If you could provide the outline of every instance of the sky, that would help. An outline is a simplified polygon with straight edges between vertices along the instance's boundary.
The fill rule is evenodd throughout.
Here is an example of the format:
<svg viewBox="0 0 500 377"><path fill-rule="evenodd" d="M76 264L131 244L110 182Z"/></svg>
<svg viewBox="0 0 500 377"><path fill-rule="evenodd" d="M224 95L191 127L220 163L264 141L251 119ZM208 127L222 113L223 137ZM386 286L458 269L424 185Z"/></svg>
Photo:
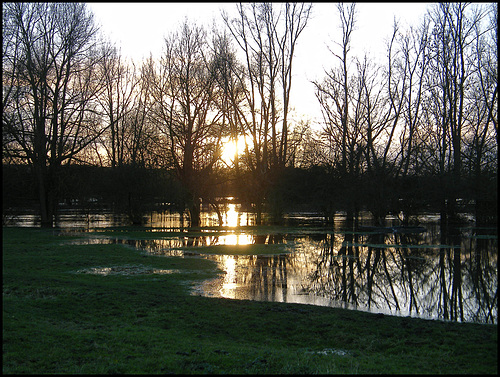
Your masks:
<svg viewBox="0 0 500 377"><path fill-rule="evenodd" d="M200 25L211 26L214 20L222 25L221 10L226 10L229 15L235 15L236 3L229 2L221 3L194 3L190 2L174 3L142 3L88 3L105 37L116 44L124 56L138 61L151 55L156 58L160 58L165 36L178 29L186 17ZM313 3L311 19L298 40L293 65L292 93L291 106L295 110L289 114L296 120L310 120L313 124L321 121L320 106L315 96L312 80L321 81L325 75L325 71L333 67L336 62L328 47L335 49L335 41L341 41L340 26L336 3ZM385 43L392 30L394 19L398 19L402 25L417 25L431 3L381 3L363 2L357 4L357 27L352 34L353 54L360 57L366 52L374 59L382 59L385 55Z"/></svg>

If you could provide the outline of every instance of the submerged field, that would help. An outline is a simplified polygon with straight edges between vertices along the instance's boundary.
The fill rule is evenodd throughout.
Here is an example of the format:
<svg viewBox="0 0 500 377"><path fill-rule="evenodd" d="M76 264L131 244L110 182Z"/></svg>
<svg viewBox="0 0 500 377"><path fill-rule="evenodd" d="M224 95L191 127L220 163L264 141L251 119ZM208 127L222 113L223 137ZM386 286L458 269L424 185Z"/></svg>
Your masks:
<svg viewBox="0 0 500 377"><path fill-rule="evenodd" d="M306 305L208 298L190 295L190 285L218 274L216 262L201 258L187 258L146 255L133 248L115 244L69 244L70 236L58 236L52 231L24 228L3 228L3 373L486 373L497 374L497 326L424 320ZM272 248L242 248L238 252L273 252ZM212 253L232 252L225 247L213 247ZM134 231L127 230L122 236L134 235Z"/></svg>

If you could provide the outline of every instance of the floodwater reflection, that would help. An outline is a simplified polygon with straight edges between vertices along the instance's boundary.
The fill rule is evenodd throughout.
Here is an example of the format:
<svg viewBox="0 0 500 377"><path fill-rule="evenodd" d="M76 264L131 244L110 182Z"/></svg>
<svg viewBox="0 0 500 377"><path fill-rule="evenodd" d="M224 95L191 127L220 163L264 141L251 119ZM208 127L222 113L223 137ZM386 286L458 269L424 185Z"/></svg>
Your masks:
<svg viewBox="0 0 500 377"><path fill-rule="evenodd" d="M222 256L211 255L206 257L218 261L226 274L218 279L204 282L195 288L196 293L214 297L290 302L342 307L399 315L469 322L497 323L497 238L462 238L459 245L428 244L423 235L368 235L341 233L325 233L319 240L317 235L293 236L296 247L292 254L276 255Z"/></svg>
<svg viewBox="0 0 500 377"><path fill-rule="evenodd" d="M148 254L184 257L200 257L216 261L224 272L218 277L193 286L193 294L215 297L299 303L348 308L389 314L458 321L488 323L497 323L498 282L497 257L498 243L496 234L481 234L475 229L462 230L461 234L443 238L438 226L429 224L427 233L415 234L368 234L327 230L310 234L297 232L261 235L246 233L199 236L181 236L162 239L134 240L91 237L84 240L69 241L73 243L122 243L141 250ZM211 246L222 245L261 245L273 246L282 244L293 245L293 251L288 253L237 255L217 254L209 252Z"/></svg>
<svg viewBox="0 0 500 377"><path fill-rule="evenodd" d="M162 237L160 232L155 239L134 240L104 237L97 233L88 233L85 240L70 241L81 243L122 243L141 250L147 254L170 256L204 258L216 261L223 273L216 278L204 281L193 286L193 293L213 297L288 302L339 307L398 315L468 322L497 323L498 283L497 255L498 251L498 239L496 227L491 229L467 227L445 234L434 221L423 222L424 228L404 231L396 228L347 230L338 224L333 228L310 227L294 228L259 228L231 227L242 218L235 207L229 207L224 219L226 228L206 228L201 231ZM230 247L252 245L247 248Z"/></svg>

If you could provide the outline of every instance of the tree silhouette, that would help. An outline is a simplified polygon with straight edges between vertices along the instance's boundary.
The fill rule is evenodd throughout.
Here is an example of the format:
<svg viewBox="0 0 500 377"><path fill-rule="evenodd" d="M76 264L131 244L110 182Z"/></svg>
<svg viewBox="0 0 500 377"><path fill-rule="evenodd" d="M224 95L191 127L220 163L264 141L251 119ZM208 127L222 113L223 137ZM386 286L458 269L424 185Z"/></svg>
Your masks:
<svg viewBox="0 0 500 377"><path fill-rule="evenodd" d="M52 227L57 204L57 186L60 179L60 167L77 159L77 155L102 133L105 128L96 116L95 96L103 89L95 67L100 58L99 51L96 47L96 29L91 15L84 4L62 3L10 3L4 4L3 79L3 138L4 153L24 163L28 163L37 179L42 227Z"/></svg>

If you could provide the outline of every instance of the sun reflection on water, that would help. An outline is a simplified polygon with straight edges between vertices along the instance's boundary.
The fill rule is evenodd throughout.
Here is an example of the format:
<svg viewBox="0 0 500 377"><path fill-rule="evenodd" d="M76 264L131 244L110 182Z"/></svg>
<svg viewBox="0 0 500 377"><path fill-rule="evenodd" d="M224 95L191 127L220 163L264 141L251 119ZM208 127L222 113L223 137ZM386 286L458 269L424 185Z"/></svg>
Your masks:
<svg viewBox="0 0 500 377"><path fill-rule="evenodd" d="M236 261L234 257L227 255L223 255L221 259L222 264L226 273L219 292L222 297L227 298L236 298L236 294L235 290L237 286L236 271Z"/></svg>
<svg viewBox="0 0 500 377"><path fill-rule="evenodd" d="M254 243L254 238L252 235L248 234L231 234L227 235L222 235L218 237L218 244L221 245L249 245Z"/></svg>
<svg viewBox="0 0 500 377"><path fill-rule="evenodd" d="M231 203L229 204L228 205L228 211L225 213L223 226L236 227L239 225L239 214L236 210L236 205Z"/></svg>

